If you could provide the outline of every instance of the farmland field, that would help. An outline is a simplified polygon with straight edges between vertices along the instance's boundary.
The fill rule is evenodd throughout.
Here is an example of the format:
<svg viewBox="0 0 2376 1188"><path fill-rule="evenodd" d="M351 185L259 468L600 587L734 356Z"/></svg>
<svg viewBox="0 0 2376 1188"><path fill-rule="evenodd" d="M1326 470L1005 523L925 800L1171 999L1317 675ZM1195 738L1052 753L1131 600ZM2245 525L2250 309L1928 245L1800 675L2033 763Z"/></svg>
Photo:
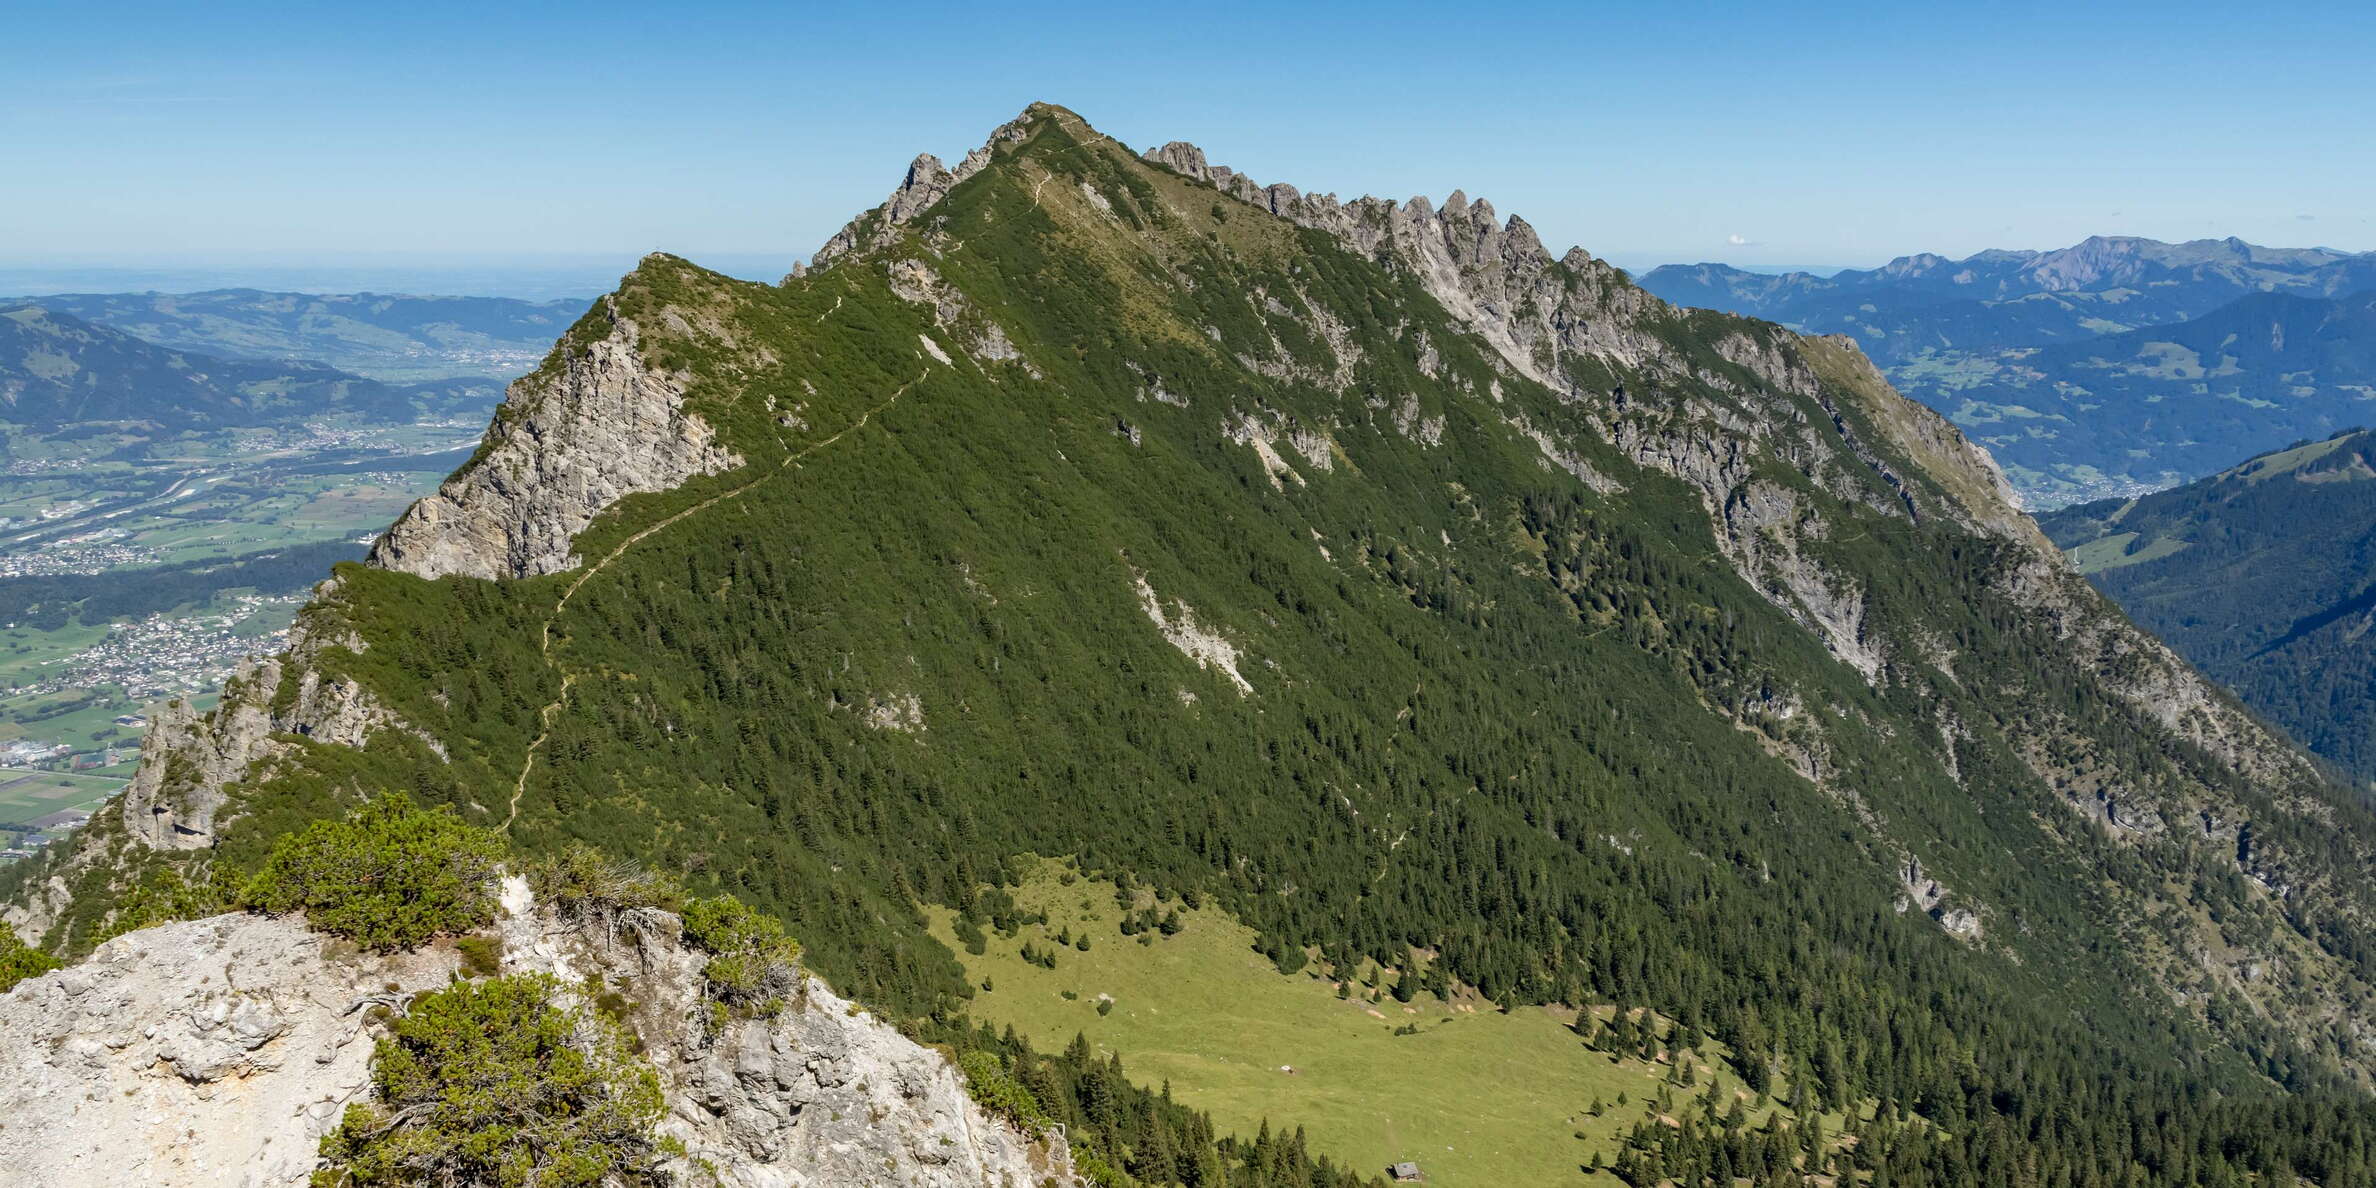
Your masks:
<svg viewBox="0 0 2376 1188"><path fill-rule="evenodd" d="M101 802L123 786L123 779L77 773L0 771L0 823L24 823L61 810L94 811Z"/></svg>

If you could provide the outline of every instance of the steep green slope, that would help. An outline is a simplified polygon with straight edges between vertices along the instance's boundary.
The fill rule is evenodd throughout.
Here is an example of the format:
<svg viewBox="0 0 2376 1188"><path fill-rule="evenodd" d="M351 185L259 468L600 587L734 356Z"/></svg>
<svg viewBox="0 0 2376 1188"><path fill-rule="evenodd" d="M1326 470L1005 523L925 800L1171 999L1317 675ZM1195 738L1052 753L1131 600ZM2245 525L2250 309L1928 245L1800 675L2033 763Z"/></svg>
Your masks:
<svg viewBox="0 0 2376 1188"><path fill-rule="evenodd" d="M2376 779L2376 648L2367 637L2376 569L2376 434L2357 429L2257 457L2210 478L2132 500L2101 501L2045 516L2040 523L2091 579L2135 618L2309 747L2364 780Z"/></svg>
<svg viewBox="0 0 2376 1188"><path fill-rule="evenodd" d="M1856 1105L1878 1117L1853 1158L1894 1167L1892 1183L1997 1183L2008 1162L2070 1184L2194 1183L2221 1131L2203 1095L2234 1093L2256 1128L2297 1089L2361 1124L2359 1015L2371 992L2369 817L2062 568L1981 454L1939 418L1897 396L1850 345L1657 302L1581 251L1554 261L1525 226L1457 195L1441 209L1261 189L1177 144L1140 159L1059 108L1035 107L955 171L921 159L900 191L784 286L750 285L655 255L583 318L507 402L479 455L320 595L288 656L258 668L211 716L163 719L138 782L65 861L21 874L27 921L69 952L106 927L130 879L245 868L275 834L382 786L455 807L535 850L588 840L782 913L835 984L912 1017L960 1012L973 988L918 906L975 915L1038 854L1232 912L1280 969L1383 967L1501 1001L1644 1006L1722 1042L1750 1087L1785 1092L1802 1114ZM1696 1154L1637 1139L1635 1183L1744 1138L1714 1103L1682 1114ZM2330 1131L2217 1156L2260 1171L2301 1155L2365 1159Z"/></svg>

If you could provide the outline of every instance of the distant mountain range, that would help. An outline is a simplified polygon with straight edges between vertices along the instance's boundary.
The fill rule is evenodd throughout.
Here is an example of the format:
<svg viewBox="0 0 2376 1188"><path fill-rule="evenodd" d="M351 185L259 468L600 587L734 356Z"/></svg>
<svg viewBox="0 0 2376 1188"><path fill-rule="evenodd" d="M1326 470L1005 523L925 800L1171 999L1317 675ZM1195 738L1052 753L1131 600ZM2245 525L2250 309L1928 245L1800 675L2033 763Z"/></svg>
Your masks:
<svg viewBox="0 0 2376 1188"><path fill-rule="evenodd" d="M24 298L29 303L122 331L166 347L247 358L311 360L376 379L398 381L463 376L509 379L528 370L587 306L581 299L535 302L493 297L404 296L367 293L321 295L246 289L225 289L192 293L83 293Z"/></svg>
<svg viewBox="0 0 2376 1188"><path fill-rule="evenodd" d="M2098 587L2122 604L2132 617L2238 693L2249 705L2364 782L2376 779L2376 431L2361 429L2257 457L2209 478L2135 499L2097 501L2040 517L2041 525Z"/></svg>
<svg viewBox="0 0 2376 1188"><path fill-rule="evenodd" d="M2333 297L2376 287L2376 254L2260 247L2234 238L2173 244L2133 237L2093 237L2075 246L2048 252L1991 250L1957 260L1927 253L1901 257L1873 270L1847 270L1826 278L1807 273L1759 274L1722 264L1665 265L1641 277L1642 286L1674 303L1736 312L1857 337L1867 354L1886 365L1935 350L2023 345L2094 336L2193 318L2241 297L2264 292Z"/></svg>
<svg viewBox="0 0 2376 1188"><path fill-rule="evenodd" d="M1720 264L1661 267L1642 277L1643 287L1673 302L1768 318L1803 330L1851 335L1903 391L1945 412L1990 447L2028 498L2046 507L2108 493L2132 493L2203 475L2240 455L2371 419L2361 408L2376 381L2367 302L2343 300L2376 289L2376 254L2260 247L2233 238L2173 244L2128 237L2097 237L2055 252L1987 251L1957 261L1926 253L1832 276L1759 274Z"/></svg>
<svg viewBox="0 0 2376 1188"><path fill-rule="evenodd" d="M2133 481L2157 486L2205 475L2233 461L2238 454L2376 421L2376 291L2333 300L2261 293L2177 323L2035 348L2011 348L1899 365L1925 396L1984 439L2008 467L2074 482Z"/></svg>
<svg viewBox="0 0 2376 1188"><path fill-rule="evenodd" d="M312 362L232 359L168 347L40 305L0 306L0 420L42 431L96 423L128 424L168 430L255 426L350 414L386 421L406 421L461 411L479 412L497 397L497 385L485 380L465 379L394 385Z"/></svg>

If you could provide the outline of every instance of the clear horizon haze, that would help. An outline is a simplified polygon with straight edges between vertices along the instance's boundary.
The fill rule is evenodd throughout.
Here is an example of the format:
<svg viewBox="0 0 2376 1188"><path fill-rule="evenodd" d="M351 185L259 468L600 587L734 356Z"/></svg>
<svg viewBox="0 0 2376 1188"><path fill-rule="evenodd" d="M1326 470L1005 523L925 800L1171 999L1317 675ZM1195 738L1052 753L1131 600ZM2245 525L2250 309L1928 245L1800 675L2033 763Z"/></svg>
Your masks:
<svg viewBox="0 0 2376 1188"><path fill-rule="evenodd" d="M234 1L210 6L147 4L17 7L0 54L0 119L13 177L0 191L0 293L86 287L174 289L286 279L288 288L401 288L406 277L551 295L598 291L644 251L667 250L742 276L774 277L886 194L919 151L954 160L1033 99L1063 104L1135 148L1184 138L1259 180L1339 193L1444 197L1456 187L1528 219L1555 249L1574 243L1627 267L1706 260L1769 268L1869 266L1902 254L2064 246L2094 233L2376 250L2376 158L2359 126L2376 106L2376 16L2363 6L2068 5L1930 6L1608 5L1269 7L1230 5L1130 14L1084 5L826 10L786 5L426 4L365 10Z"/></svg>

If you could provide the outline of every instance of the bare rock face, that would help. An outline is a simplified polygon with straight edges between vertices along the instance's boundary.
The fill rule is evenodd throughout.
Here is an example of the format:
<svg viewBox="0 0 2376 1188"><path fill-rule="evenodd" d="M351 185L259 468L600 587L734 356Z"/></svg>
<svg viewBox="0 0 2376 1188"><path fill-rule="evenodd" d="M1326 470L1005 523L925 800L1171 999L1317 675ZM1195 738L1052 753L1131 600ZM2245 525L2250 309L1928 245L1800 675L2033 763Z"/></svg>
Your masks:
<svg viewBox="0 0 2376 1188"><path fill-rule="evenodd" d="M158 1185L303 1185L315 1165L318 1141L365 1089L372 1045L362 1011L394 987L403 994L443 985L455 963L451 953L428 951L386 959L327 959L324 939L291 920L231 915L140 930L102 945L83 963L22 983L0 1000L0 1167L7 1182L58 1188Z"/></svg>
<svg viewBox="0 0 2376 1188"><path fill-rule="evenodd" d="M1665 353L1655 338L1637 329L1643 315L1665 307L1658 299L1621 281L1618 271L1577 248L1555 261L1523 218L1500 220L1491 204L1456 191L1439 210L1424 196L1399 204L1373 196L1342 203L1331 194L1306 194L1287 184L1259 185L1227 167L1210 165L1197 146L1176 141L1146 152L1145 158L1303 226L1327 232L1361 253L1411 270L1444 308L1486 340L1513 370L1557 391L1571 391L1556 365L1563 355L1584 354L1636 365Z"/></svg>
<svg viewBox="0 0 2376 1188"><path fill-rule="evenodd" d="M985 144L969 152L954 169L946 168L936 155L920 154L912 163L898 188L879 206L851 221L813 254L807 268L823 267L844 256L886 246L897 240L903 228L939 202L953 188L987 166L999 144L1021 141L1028 133L1028 120L1042 105L1035 104L1015 119L997 129Z"/></svg>
<svg viewBox="0 0 2376 1188"><path fill-rule="evenodd" d="M1183 141L1171 141L1157 148L1148 150L1144 155L1147 160L1162 165L1198 181L1211 181L1211 174L1205 154L1198 146Z"/></svg>
<svg viewBox="0 0 2376 1188"><path fill-rule="evenodd" d="M429 497L414 504L375 544L366 563L431 579L455 574L486 579L531 577L568 570L580 564L571 541L602 511L629 494L670 490L693 478L739 467L743 460L717 444L711 426L685 410L683 386L641 356L636 325L612 307L610 334L580 347L564 339L559 369L515 382L478 458Z"/></svg>
<svg viewBox="0 0 2376 1188"><path fill-rule="evenodd" d="M157 715L143 743L141 764L120 803L127 833L155 849L199 849L211 841L216 814L226 799L224 788L244 777L251 765L266 758L276 747L267 710L253 698L226 696L216 712L202 715L184 701L174 701ZM277 684L281 661L274 658L239 674Z"/></svg>
<svg viewBox="0 0 2376 1188"><path fill-rule="evenodd" d="M360 648L359 641L345 637L324 638L319 619L308 616L293 625L285 654L246 665L226 685L217 709L202 715L184 702L173 702L158 715L144 744L142 762L119 804L128 836L155 849L186 850L211 846L230 788L287 747L276 735L294 735L358 749L382 729L408 732L442 756L444 747L426 732L402 720L359 683L322 673L314 667L315 658L324 647ZM338 587L334 578L319 585L313 594L317 603L335 603ZM281 696L284 677L291 683L288 696Z"/></svg>
<svg viewBox="0 0 2376 1188"><path fill-rule="evenodd" d="M670 1112L662 1132L684 1142L690 1161L708 1161L728 1188L790 1188L832 1185L1024 1188L1077 1184L1062 1140L1034 1142L981 1110L964 1088L963 1075L937 1051L923 1048L809 976L799 976L784 1010L773 1017L734 1020L712 1035L701 1024L704 956L675 942L679 922L664 911L633 911L606 928L569 926L530 906L526 885L511 879L505 886L504 972L550 972L575 985L595 978L631 1003L631 1023L663 1080Z"/></svg>
<svg viewBox="0 0 2376 1188"><path fill-rule="evenodd" d="M982 314L958 288L945 282L925 261L910 258L886 261L889 288L899 298L928 308L936 325L948 333L959 349L981 363L1016 363L1035 377L1040 373L1025 358L997 323ZM927 340L928 349L938 352L938 346Z"/></svg>
<svg viewBox="0 0 2376 1188"><path fill-rule="evenodd" d="M0 1180L49 1188L302 1186L316 1166L318 1143L350 1104L365 1097L376 1030L364 1012L446 984L459 964L447 945L387 958L341 954L297 920L228 915L140 930L102 945L83 963L21 984L0 1000ZM979 1109L946 1059L802 976L791 1006L773 1018L738 1020L711 1035L701 995L703 956L679 944L677 920L663 912L631 912L614 927L566 925L530 905L524 883L509 882L501 931L504 973L556 972L578 993L592 977L631 1003L631 1022L662 1078L669 1113L661 1129L686 1144L685 1181L748 1188L875 1185L926 1188L1035 1188L1078 1184L1061 1139L1034 1142Z"/></svg>

